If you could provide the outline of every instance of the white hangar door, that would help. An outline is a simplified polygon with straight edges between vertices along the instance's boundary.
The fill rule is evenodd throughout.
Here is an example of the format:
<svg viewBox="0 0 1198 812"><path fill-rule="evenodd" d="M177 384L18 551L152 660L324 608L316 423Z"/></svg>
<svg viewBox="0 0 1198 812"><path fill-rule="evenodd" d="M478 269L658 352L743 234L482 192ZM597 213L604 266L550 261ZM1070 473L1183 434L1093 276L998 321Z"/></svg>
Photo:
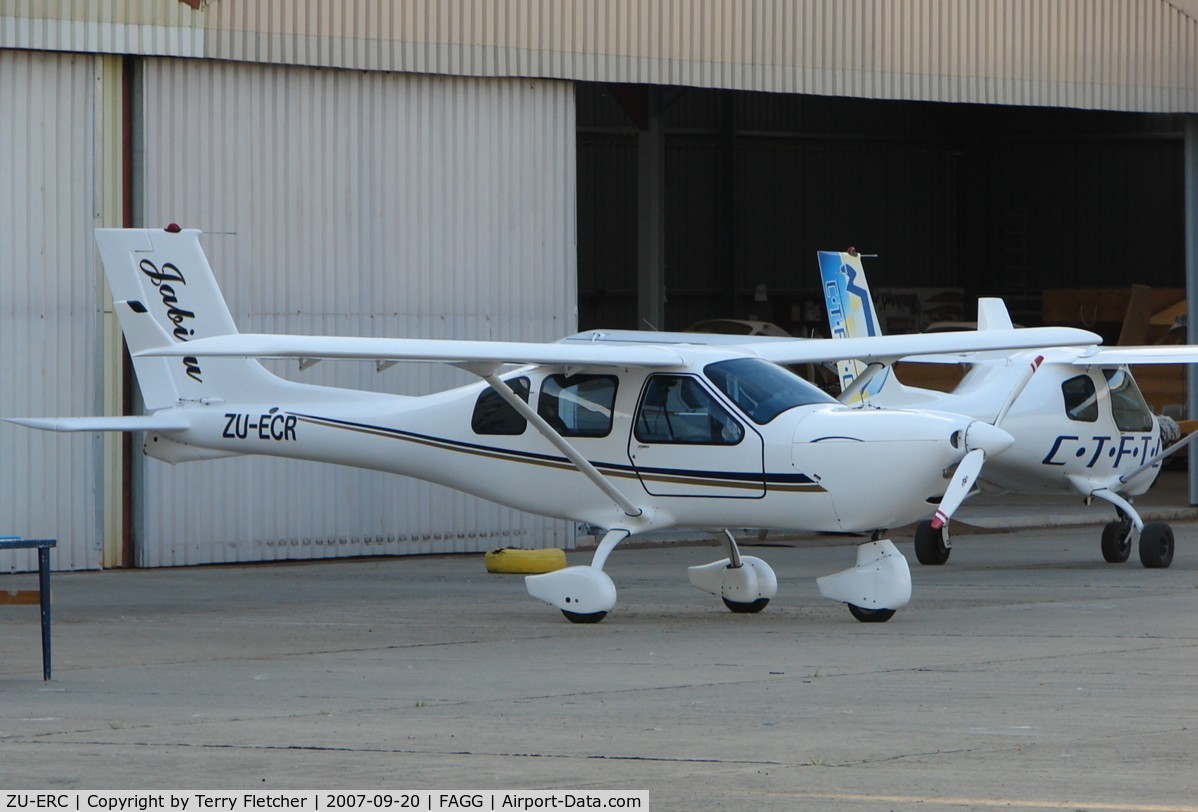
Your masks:
<svg viewBox="0 0 1198 812"><path fill-rule="evenodd" d="M95 197L98 59L92 56L0 50L0 357L0 416L47 416L100 414L103 383L99 312L101 288L94 257L92 234L98 207ZM84 569L100 567L102 532L98 511L103 440L92 434L51 434L0 422L0 535L56 538L59 542L50 559L54 569ZM0 552L0 572L37 570L36 554L30 551Z"/></svg>
<svg viewBox="0 0 1198 812"><path fill-rule="evenodd" d="M175 222L207 231L203 243L241 331L553 341L576 327L574 92L568 82L462 79L164 59L145 61L140 108L144 138L140 222L152 226ZM560 546L573 543L574 525L527 515L447 489L387 474L267 458L241 458L176 465L142 459L135 480L137 561L145 566L337 556L482 551L501 546ZM460 370L427 364L401 364L379 373L372 364L325 362L300 372L298 365L267 362L274 372L303 381L416 395L477 380Z"/></svg>

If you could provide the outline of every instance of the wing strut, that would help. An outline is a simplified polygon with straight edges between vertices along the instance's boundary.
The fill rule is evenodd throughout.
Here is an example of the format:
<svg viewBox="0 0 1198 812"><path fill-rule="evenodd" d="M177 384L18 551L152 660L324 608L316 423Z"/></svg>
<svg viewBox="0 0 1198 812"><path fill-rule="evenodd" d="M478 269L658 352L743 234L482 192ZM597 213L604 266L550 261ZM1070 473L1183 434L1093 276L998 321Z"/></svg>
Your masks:
<svg viewBox="0 0 1198 812"><path fill-rule="evenodd" d="M881 373L891 368L890 364L875 361L865 365L865 369L844 389L838 399L842 403L849 404Z"/></svg>
<svg viewBox="0 0 1198 812"><path fill-rule="evenodd" d="M617 489L579 452L558 432L509 387L507 383L498 377L493 368L485 372L470 365L460 365L481 376L499 395L544 436L602 491L614 501L628 517L638 517L644 511Z"/></svg>
<svg viewBox="0 0 1198 812"><path fill-rule="evenodd" d="M1156 454L1131 472L1122 475L1117 479L1120 483L1124 484L1144 471L1170 456L1196 439L1198 439L1198 431L1195 431Z"/></svg>

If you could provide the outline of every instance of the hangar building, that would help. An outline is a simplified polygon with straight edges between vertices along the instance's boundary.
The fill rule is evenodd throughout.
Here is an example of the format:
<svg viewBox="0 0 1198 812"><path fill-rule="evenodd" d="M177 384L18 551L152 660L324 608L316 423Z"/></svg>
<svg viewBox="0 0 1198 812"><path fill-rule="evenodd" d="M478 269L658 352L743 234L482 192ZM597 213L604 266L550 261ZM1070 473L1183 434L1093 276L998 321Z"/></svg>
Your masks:
<svg viewBox="0 0 1198 812"><path fill-rule="evenodd" d="M0 415L135 414L139 406L90 235L94 227L182 225L205 229L204 244L239 324L245 331L548 341L590 326L680 328L707 318L766 318L797 332L818 328L814 251L856 245L879 256L870 273L874 286L956 289L964 296L1004 295L1025 324L1040 319L1044 288L1187 287L1198 271L1198 0L614 0L323 1L317 0L117 0L89 3L0 0L0 376ZM59 538L55 568L76 569L484 550L499 546L572 546L578 529L395 476L252 457L172 466L141 458L130 437L43 434L0 423L0 531ZM431 391L470 380L459 370L407 364L379 373L372 366L327 363L302 371L279 364L276 371L306 381L406 393ZM0 569L32 569L33 559L8 552Z"/></svg>

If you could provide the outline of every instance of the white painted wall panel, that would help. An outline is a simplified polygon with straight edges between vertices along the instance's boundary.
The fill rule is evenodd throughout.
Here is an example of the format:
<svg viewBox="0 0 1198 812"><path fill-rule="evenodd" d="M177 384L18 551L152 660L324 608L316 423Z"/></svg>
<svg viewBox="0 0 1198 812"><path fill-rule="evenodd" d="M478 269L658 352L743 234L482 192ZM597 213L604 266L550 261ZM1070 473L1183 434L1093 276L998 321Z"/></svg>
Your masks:
<svg viewBox="0 0 1198 812"><path fill-rule="evenodd" d="M552 341L576 328L574 103L571 85L549 81L459 79L176 60L150 60L144 71L144 223L152 226L173 221L210 232L203 241L238 325L245 331ZM138 531L140 564L159 565L347 555L479 551L499 546L559 546L573 542L573 525L530 516L437 487L390 475L312 464L251 457L171 466L147 458L142 464ZM376 374L373 365L325 362L303 372L279 363L274 371L308 382L417 394L474 381L467 373L435 365L401 365Z"/></svg>
<svg viewBox="0 0 1198 812"><path fill-rule="evenodd" d="M96 59L92 56L0 51L0 404L0 416L88 415L98 413L102 379L98 332L99 286L93 248L96 108ZM97 436L51 434L0 423L0 534L58 538L51 564L57 569L86 569L100 566L101 533L97 515L100 449ZM34 553L0 552L0 571L37 570Z"/></svg>

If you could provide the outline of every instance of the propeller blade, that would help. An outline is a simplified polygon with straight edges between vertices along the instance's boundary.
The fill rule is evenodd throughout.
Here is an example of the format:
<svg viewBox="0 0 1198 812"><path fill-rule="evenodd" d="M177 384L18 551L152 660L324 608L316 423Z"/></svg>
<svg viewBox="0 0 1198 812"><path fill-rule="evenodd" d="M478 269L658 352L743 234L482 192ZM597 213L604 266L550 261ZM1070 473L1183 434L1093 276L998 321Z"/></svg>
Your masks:
<svg viewBox="0 0 1198 812"><path fill-rule="evenodd" d="M932 528L938 530L946 524L971 490L982 468L986 453L982 448L976 448L968 453L960 462L931 522Z"/></svg>

